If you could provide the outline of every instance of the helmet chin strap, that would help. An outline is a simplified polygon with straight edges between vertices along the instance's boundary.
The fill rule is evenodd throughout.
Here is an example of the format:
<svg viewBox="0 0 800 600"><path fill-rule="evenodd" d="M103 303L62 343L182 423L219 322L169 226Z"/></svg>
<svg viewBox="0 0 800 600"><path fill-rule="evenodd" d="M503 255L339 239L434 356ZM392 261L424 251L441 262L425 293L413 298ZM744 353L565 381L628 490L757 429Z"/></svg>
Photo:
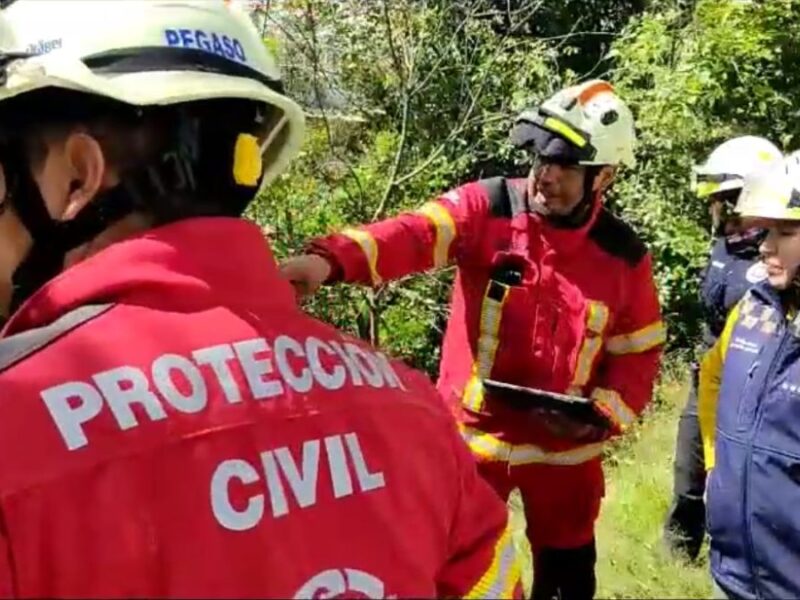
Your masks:
<svg viewBox="0 0 800 600"><path fill-rule="evenodd" d="M51 218L40 190L22 153L18 151L6 154L5 165L13 165L14 187L9 196L10 201L33 240L33 246L13 275L12 311L17 309L27 298L63 270L66 256L69 252L94 239L109 227L139 210L147 211L153 201L160 203L168 214L170 193L182 191L195 188L194 167L189 159L180 151L169 150L150 164L125 174L115 187L102 191L72 219L63 221Z"/></svg>
<svg viewBox="0 0 800 600"><path fill-rule="evenodd" d="M41 227L33 237L33 246L23 261L15 271L13 277L13 291L10 309L15 310L31 295L43 285L62 271L67 253L93 239L111 225L131 214L135 209L135 203L132 195L128 193L123 184L104 192L79 212L75 218L67 221L52 220L47 228ZM37 189L36 196L44 203ZM29 196L25 202L30 202L34 199ZM42 238L45 231L48 237Z"/></svg>

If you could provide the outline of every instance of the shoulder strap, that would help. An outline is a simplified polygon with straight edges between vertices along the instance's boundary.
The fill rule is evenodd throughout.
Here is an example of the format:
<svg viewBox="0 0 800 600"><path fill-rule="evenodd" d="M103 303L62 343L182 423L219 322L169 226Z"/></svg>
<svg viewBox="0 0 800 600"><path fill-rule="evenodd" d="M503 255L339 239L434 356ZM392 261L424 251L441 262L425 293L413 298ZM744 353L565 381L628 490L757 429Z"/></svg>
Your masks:
<svg viewBox="0 0 800 600"><path fill-rule="evenodd" d="M0 341L0 374L24 359L34 354L81 325L99 316L112 308L113 304L82 306L62 316L51 324L14 335Z"/></svg>
<svg viewBox="0 0 800 600"><path fill-rule="evenodd" d="M505 177L495 177L479 181L488 196L491 216L512 218L527 210L525 195L525 190L513 185Z"/></svg>
<svg viewBox="0 0 800 600"><path fill-rule="evenodd" d="M511 206L511 214L512 218L520 214L528 212L527 193L527 189L526 185L520 185L520 181L516 180L514 184L506 180L507 191Z"/></svg>
<svg viewBox="0 0 800 600"><path fill-rule="evenodd" d="M528 212L526 187L518 180L512 181L501 176L479 181L489 199L490 212L492 216L510 219L512 229L509 249L527 256L529 252L529 237L527 229L527 220L521 223L515 218Z"/></svg>

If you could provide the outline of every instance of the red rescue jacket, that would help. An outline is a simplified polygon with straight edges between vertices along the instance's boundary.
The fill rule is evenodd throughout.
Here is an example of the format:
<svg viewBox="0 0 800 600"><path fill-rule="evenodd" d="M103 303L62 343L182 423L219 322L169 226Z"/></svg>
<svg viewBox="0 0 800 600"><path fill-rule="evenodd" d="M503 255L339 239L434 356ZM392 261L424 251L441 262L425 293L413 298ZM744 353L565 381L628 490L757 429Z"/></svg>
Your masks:
<svg viewBox="0 0 800 600"><path fill-rule="evenodd" d="M525 386L592 397L596 406L612 420L616 434L626 428L644 408L651 396L665 334L652 275L651 256L631 228L603 208L598 197L589 223L578 229L556 229L528 209L526 181L497 178L470 183L452 191L410 213L313 241L309 251L325 256L335 265L334 279L375 285L416 272L455 263L458 269L440 367L439 390L446 397L460 402L465 408L463 434L479 458L508 460L512 463L576 464L598 457L602 450L602 443L583 445L553 435L541 422L521 417L519 412L484 397L481 379L490 378ZM518 274L508 278L509 262Z"/></svg>
<svg viewBox="0 0 800 600"><path fill-rule="evenodd" d="M0 355L0 595L34 597L330 597L518 596L519 568L509 534L505 507L482 480L449 412L425 377L299 312L290 286L280 278L260 229L240 219L209 218L178 222L111 246L60 275L30 299L6 325Z"/></svg>

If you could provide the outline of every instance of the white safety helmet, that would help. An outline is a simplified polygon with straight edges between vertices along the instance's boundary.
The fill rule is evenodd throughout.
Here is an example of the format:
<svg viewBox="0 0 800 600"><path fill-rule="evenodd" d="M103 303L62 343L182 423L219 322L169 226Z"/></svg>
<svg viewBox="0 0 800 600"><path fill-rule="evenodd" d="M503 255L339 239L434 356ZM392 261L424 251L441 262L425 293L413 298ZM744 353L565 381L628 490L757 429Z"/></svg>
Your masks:
<svg viewBox="0 0 800 600"><path fill-rule="evenodd" d="M511 136L512 143L519 147L533 146L535 151L542 155L560 156L583 165L618 165L633 166L635 162L634 152L635 136L633 116L628 106L615 92L612 85L603 80L594 80L563 89L547 100L539 108L523 112L516 120ZM568 147L561 140L569 142Z"/></svg>
<svg viewBox="0 0 800 600"><path fill-rule="evenodd" d="M61 271L66 254L135 211L149 211L157 224L200 214L239 216L264 184L278 176L298 152L303 139L304 117L301 108L284 94L279 71L242 2L216 0L3 0L0 22L0 156L6 190L0 204L10 204L34 241L31 249L15 273L15 306ZM101 191L70 220L53 219L31 172L26 136L50 125L90 122L105 117L160 133L164 140L153 141L155 157L136 157L119 171L119 184Z"/></svg>
<svg viewBox="0 0 800 600"><path fill-rule="evenodd" d="M728 191L741 189L744 184L745 177L754 172L768 167L772 163L782 158L782 152L771 142L764 138L756 136L741 136L729 140L719 145L709 156L704 164L693 168L692 190L701 198Z"/></svg>
<svg viewBox="0 0 800 600"><path fill-rule="evenodd" d="M800 151L796 151L783 159L775 162L767 168L750 174L746 178L736 206L736 212L744 218L754 219L785 220L800 221Z"/></svg>
<svg viewBox="0 0 800 600"><path fill-rule="evenodd" d="M4 51L34 54L32 58L12 61L6 66L5 82L0 88L0 104L12 98L48 87L77 91L140 107L174 105L214 99L243 99L264 103L272 116L257 141L262 156L261 185L269 182L282 172L299 150L303 139L304 117L300 107L283 94L280 74L272 57L246 11L247 2L221 0L17 0L3 10L0 40ZM251 164L241 169L252 172L257 167Z"/></svg>

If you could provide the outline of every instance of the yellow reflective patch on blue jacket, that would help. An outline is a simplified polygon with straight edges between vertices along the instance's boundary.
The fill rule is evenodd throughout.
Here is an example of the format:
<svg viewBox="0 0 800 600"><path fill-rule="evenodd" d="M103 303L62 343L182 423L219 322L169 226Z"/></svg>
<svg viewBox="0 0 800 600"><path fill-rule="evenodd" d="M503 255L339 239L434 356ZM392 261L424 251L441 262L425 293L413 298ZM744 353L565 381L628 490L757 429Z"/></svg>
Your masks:
<svg viewBox="0 0 800 600"><path fill-rule="evenodd" d="M723 365L735 326L740 318L742 303L748 300L741 301L731 311L728 317L723 331L716 343L703 357L701 361L698 391L698 417L703 444L706 471L710 471L714 467L715 459L714 452L717 410Z"/></svg>

